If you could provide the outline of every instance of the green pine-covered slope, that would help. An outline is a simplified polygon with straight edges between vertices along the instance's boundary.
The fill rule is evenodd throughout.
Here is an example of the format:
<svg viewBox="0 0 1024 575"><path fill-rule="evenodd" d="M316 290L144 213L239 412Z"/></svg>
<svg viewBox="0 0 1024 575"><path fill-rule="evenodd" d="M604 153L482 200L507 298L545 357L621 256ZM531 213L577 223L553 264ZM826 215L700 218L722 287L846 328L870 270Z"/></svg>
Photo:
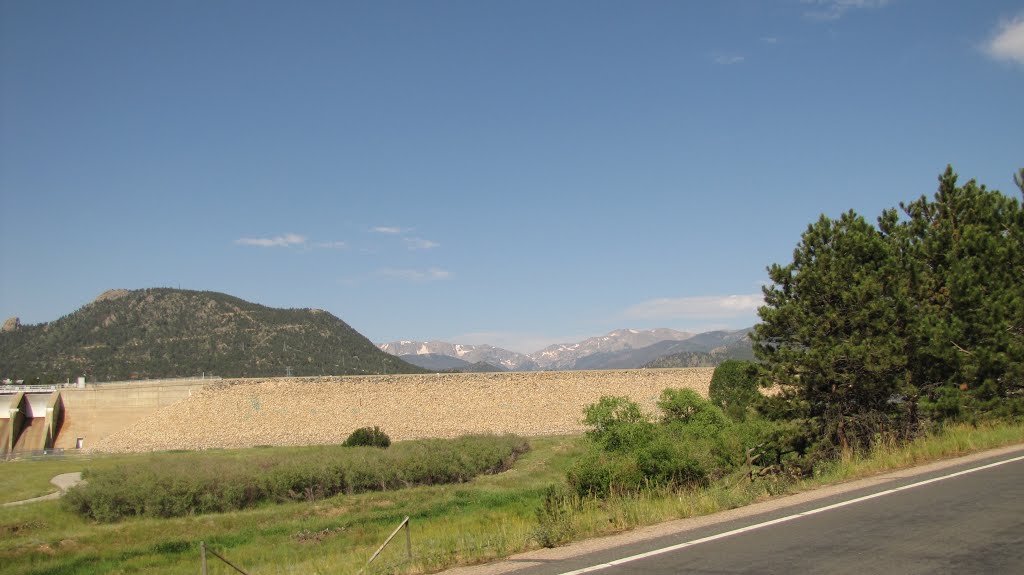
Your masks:
<svg viewBox="0 0 1024 575"><path fill-rule="evenodd" d="M379 350L374 344L338 318L320 309L274 309L216 292L156 288L139 290L110 290L72 314L46 324L23 326L9 320L0 334L0 379L52 382L73 379L81 375L97 381L194 376L201 374L235 377L294 376L391 373L420 373L424 370Z"/></svg>

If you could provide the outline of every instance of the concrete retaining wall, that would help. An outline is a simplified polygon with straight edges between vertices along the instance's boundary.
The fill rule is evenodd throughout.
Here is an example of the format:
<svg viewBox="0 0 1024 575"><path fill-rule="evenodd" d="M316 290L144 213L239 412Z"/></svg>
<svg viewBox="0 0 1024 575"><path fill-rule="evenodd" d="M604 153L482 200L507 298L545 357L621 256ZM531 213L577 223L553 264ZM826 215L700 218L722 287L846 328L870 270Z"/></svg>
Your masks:
<svg viewBox="0 0 1024 575"><path fill-rule="evenodd" d="M124 383L112 384L91 384L82 389L61 389L61 398L63 405L63 422L52 447L74 449L79 439L83 439L83 446L87 447L118 431L122 430L162 408L176 403L203 389L210 380L193 380L189 381Z"/></svg>

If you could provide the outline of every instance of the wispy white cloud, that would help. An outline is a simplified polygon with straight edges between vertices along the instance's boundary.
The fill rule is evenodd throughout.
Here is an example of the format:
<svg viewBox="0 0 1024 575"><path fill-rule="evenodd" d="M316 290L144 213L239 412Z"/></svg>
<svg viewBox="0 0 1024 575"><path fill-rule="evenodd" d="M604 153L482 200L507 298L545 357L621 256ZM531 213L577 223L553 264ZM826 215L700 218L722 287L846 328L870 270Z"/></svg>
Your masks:
<svg viewBox="0 0 1024 575"><path fill-rule="evenodd" d="M331 242L320 242L315 244L314 247L322 249L334 249L339 250L348 249L348 243L341 241L335 241Z"/></svg>
<svg viewBox="0 0 1024 575"><path fill-rule="evenodd" d="M424 270L410 269L383 268L376 271L375 275L379 277L415 282L423 282L447 280L452 278L453 274L449 271L438 268L431 268Z"/></svg>
<svg viewBox="0 0 1024 575"><path fill-rule="evenodd" d="M397 234L401 234L409 231L408 229L399 227L391 226L377 226L370 229L375 233L390 234L394 235Z"/></svg>
<svg viewBox="0 0 1024 575"><path fill-rule="evenodd" d="M270 237L258 238L242 238L234 241L235 244L240 245L258 247L289 247L302 248L303 250L324 249L343 250L349 247L347 243L342 241L315 242L310 242L306 236L292 233L288 233L282 235Z"/></svg>
<svg viewBox="0 0 1024 575"><path fill-rule="evenodd" d="M774 36L767 36L760 39L762 43L774 45L779 43L779 38Z"/></svg>
<svg viewBox="0 0 1024 575"><path fill-rule="evenodd" d="M408 249L413 250L422 250L435 248L441 245L437 242L421 238L403 238L407 245Z"/></svg>
<svg viewBox="0 0 1024 575"><path fill-rule="evenodd" d="M991 57L998 60L1006 60L1024 64L1024 16L1019 16L1011 20L1006 20L1000 23L997 31L984 47L987 54Z"/></svg>
<svg viewBox="0 0 1024 575"><path fill-rule="evenodd" d="M307 242L307 238L297 234L289 233L283 235L266 238L242 238L234 241L236 244L241 245L261 247L281 247L298 246L303 245Z"/></svg>
<svg viewBox="0 0 1024 575"><path fill-rule="evenodd" d="M763 294L745 294L741 295L709 296L652 299L627 308L622 315L625 319L646 320L708 320L734 318L752 315L763 303Z"/></svg>
<svg viewBox="0 0 1024 575"><path fill-rule="evenodd" d="M739 64L745 61L745 57L741 55L719 55L714 57L713 61L717 64L722 65L732 65Z"/></svg>
<svg viewBox="0 0 1024 575"><path fill-rule="evenodd" d="M830 21L841 19L848 12L852 10L876 8L883 7L888 4L890 0L802 0L804 4L814 5L814 8L807 10L804 14L805 17L815 20Z"/></svg>

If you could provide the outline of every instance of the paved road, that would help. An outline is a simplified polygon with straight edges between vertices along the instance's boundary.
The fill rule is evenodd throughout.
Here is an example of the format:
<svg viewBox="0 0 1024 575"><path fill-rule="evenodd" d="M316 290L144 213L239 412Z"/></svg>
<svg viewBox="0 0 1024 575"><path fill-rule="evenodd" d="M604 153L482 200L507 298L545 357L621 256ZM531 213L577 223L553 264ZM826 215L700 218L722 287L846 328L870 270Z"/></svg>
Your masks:
<svg viewBox="0 0 1024 575"><path fill-rule="evenodd" d="M602 575L643 574L748 574L777 573L789 575L804 573L843 574L893 573L897 574L954 573L958 575L972 574L1024 573L1024 461L1015 461L788 520L680 549L593 571ZM564 573L686 542L710 537L900 487L967 469L963 467L890 482L841 496L673 536L517 571L525 575ZM1002 461L1022 454L1017 453L1000 457ZM998 460L989 460L970 465L974 467Z"/></svg>

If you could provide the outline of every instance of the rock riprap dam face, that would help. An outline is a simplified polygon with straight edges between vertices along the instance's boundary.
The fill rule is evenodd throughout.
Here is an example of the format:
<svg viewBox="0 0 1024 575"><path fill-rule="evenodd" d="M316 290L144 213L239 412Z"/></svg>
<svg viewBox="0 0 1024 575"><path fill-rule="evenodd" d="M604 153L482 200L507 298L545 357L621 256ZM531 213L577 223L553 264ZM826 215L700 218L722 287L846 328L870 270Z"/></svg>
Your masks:
<svg viewBox="0 0 1024 575"><path fill-rule="evenodd" d="M511 433L527 436L581 433L585 428L581 422L584 408L606 395L626 396L639 403L648 413L655 414L657 399L665 388L691 388L706 397L714 368L584 371L252 379L219 381L168 407L162 408L91 446L99 452L138 452L180 449L190 450L278 445L339 444L358 427L379 426L394 440L455 437L468 434Z"/></svg>

